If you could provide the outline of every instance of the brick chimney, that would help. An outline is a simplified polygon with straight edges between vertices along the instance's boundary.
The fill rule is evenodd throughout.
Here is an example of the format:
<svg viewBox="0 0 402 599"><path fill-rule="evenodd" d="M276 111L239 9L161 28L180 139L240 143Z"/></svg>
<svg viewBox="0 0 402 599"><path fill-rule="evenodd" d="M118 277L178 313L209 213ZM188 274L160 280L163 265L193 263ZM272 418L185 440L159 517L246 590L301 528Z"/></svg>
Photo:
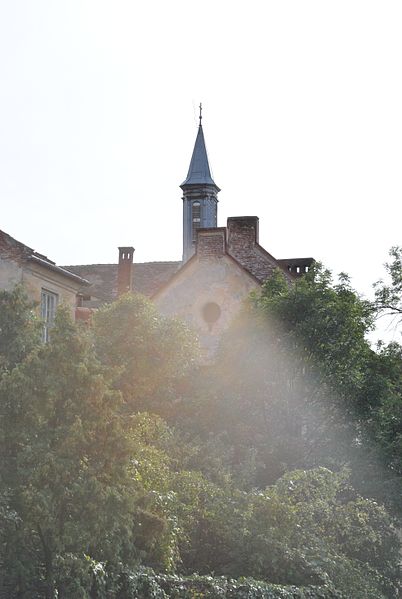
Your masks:
<svg viewBox="0 0 402 599"><path fill-rule="evenodd" d="M259 243L259 219L255 216L243 216L241 217L229 217L227 220L228 250L230 254L237 258L242 262L251 258L254 254L255 245Z"/></svg>
<svg viewBox="0 0 402 599"><path fill-rule="evenodd" d="M130 291L131 291L131 286L132 272L134 249L133 247L119 247L119 261L118 265L117 286L117 295L119 296Z"/></svg>
<svg viewBox="0 0 402 599"><path fill-rule="evenodd" d="M226 253L226 230L224 227L216 228L198 229L197 232L196 255L201 259L207 259L215 257L220 257Z"/></svg>

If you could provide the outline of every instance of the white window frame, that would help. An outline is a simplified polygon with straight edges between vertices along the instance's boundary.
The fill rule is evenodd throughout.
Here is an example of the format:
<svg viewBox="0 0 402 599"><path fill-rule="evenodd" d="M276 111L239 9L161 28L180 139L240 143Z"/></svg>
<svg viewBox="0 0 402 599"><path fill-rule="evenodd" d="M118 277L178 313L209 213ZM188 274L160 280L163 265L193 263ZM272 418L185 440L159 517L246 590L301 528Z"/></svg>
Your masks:
<svg viewBox="0 0 402 599"><path fill-rule="evenodd" d="M47 289L42 288L41 293L41 318L43 322L43 332L42 337L44 342L47 343L49 340L49 334L50 330L53 326L59 299L58 294L51 291Z"/></svg>

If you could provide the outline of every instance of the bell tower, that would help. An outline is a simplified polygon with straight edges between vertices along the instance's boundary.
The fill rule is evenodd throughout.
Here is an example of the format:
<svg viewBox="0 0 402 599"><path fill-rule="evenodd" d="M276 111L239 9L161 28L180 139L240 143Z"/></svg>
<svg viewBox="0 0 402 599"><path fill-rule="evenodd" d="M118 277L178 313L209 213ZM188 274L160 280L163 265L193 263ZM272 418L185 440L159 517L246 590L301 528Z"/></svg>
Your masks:
<svg viewBox="0 0 402 599"><path fill-rule="evenodd" d="M187 176L185 180L180 186L183 191L183 260L184 263L195 253L195 245L198 228L213 228L217 227L217 208L218 200L217 195L220 189L213 181L209 165L205 142L202 125L202 105L200 104L199 124L198 131L190 164Z"/></svg>

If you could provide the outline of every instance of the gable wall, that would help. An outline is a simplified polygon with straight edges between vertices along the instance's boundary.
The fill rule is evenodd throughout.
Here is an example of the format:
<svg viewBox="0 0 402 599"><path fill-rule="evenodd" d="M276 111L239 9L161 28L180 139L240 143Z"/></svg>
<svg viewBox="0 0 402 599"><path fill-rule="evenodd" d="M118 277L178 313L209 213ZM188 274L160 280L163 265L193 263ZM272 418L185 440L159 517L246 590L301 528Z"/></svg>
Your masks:
<svg viewBox="0 0 402 599"><path fill-rule="evenodd" d="M228 327L244 301L252 290L259 287L258 283L239 266L225 255L207 257L204 253L201 259L197 256L163 289L155 295L154 302L163 315L184 320L198 335L201 346L206 356L211 356L218 346L221 335ZM218 305L221 311L219 319L214 324L208 324L203 315L203 309L207 303L213 303Z"/></svg>

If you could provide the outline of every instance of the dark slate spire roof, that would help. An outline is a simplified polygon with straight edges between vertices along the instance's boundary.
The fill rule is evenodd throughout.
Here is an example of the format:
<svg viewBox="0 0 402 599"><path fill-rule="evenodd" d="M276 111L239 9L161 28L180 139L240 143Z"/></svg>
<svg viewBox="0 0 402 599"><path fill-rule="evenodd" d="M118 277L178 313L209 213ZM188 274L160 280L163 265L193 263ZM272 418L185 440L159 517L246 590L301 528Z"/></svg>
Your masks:
<svg viewBox="0 0 402 599"><path fill-rule="evenodd" d="M213 180L211 175L206 148L202 125L200 123L196 140L188 172L187 177L180 187L182 188L188 185L213 185L219 192L219 189Z"/></svg>

